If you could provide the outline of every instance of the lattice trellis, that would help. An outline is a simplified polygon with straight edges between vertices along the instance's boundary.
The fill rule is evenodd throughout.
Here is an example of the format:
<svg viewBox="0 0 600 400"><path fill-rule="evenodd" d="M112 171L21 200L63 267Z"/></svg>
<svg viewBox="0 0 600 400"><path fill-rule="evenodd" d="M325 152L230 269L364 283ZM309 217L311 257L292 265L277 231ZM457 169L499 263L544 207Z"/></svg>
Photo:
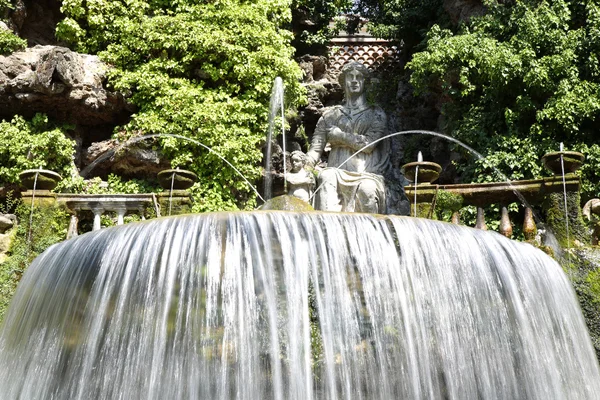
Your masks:
<svg viewBox="0 0 600 400"><path fill-rule="evenodd" d="M339 72L344 65L351 61L357 61L362 63L374 72L380 72L392 70L398 66L399 62L399 51L398 46L392 45L389 42L378 40L354 42L350 41L345 41L341 37L332 43L329 47L330 52L329 61L329 69L333 72Z"/></svg>

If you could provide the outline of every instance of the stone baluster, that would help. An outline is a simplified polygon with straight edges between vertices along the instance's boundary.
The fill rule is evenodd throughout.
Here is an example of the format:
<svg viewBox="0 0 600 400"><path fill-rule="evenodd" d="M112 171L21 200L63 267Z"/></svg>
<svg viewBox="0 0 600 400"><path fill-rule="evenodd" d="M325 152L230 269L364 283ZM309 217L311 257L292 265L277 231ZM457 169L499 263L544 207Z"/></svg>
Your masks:
<svg viewBox="0 0 600 400"><path fill-rule="evenodd" d="M78 236L78 222L79 220L77 211L75 210L71 216L69 225L67 233L67 239Z"/></svg>
<svg viewBox="0 0 600 400"><path fill-rule="evenodd" d="M142 204L142 206L139 206L138 209L139 215L141 216L141 220L145 220L145 208Z"/></svg>
<svg viewBox="0 0 600 400"><path fill-rule="evenodd" d="M526 240L534 240L537 233L537 229L536 224L533 217L533 212L530 207L526 207L525 209L523 226L523 230L524 236Z"/></svg>
<svg viewBox="0 0 600 400"><path fill-rule="evenodd" d="M104 208L100 206L92 206L91 209L94 215L93 230L92 228L93 231L100 230L101 228L101 216L104 212Z"/></svg>
<svg viewBox="0 0 600 400"><path fill-rule="evenodd" d="M501 216L499 228L499 232L503 235L509 238L511 238L513 231L512 223L511 223L508 210L506 206L502 206L501 209Z"/></svg>
<svg viewBox="0 0 600 400"><path fill-rule="evenodd" d="M485 220L484 209L481 207L477 207L477 213L475 229L487 230L487 225L485 224Z"/></svg>
<svg viewBox="0 0 600 400"><path fill-rule="evenodd" d="M115 207L115 211L117 214L117 225L123 225L124 223L124 216L127 211L127 207L123 204L124 205L119 205Z"/></svg>

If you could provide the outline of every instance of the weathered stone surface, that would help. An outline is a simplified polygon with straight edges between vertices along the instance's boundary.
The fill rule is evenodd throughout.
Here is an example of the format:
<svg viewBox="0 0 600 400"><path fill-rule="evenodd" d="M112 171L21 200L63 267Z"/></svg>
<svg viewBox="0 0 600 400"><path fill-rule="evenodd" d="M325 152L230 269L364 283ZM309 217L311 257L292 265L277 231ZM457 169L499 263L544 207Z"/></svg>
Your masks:
<svg viewBox="0 0 600 400"><path fill-rule="evenodd" d="M306 82L317 81L330 78L327 67L327 58L323 56L303 55L298 61L299 66L303 70L304 74L304 81Z"/></svg>
<svg viewBox="0 0 600 400"><path fill-rule="evenodd" d="M314 208L308 203L296 197L288 195L282 195L273 198L269 200L259 208L262 210L273 210L292 211L299 212L314 211Z"/></svg>
<svg viewBox="0 0 600 400"><path fill-rule="evenodd" d="M10 215L6 215L2 214L1 216L0 214L0 233L3 233L12 228L15 224L15 219L17 218L11 218Z"/></svg>
<svg viewBox="0 0 600 400"><path fill-rule="evenodd" d="M23 0L15 0L12 4L10 9L9 26L11 29L17 32L21 29L28 15L27 12L27 8Z"/></svg>
<svg viewBox="0 0 600 400"><path fill-rule="evenodd" d="M191 188L198 179L198 176L194 172L177 168L178 169L169 169L161 171L157 175L159 183L163 189L168 190L185 190Z"/></svg>
<svg viewBox="0 0 600 400"><path fill-rule="evenodd" d="M36 45L55 45L59 44L56 38L55 34L57 23L65 17L60 10L62 4L62 0L12 0L12 7L4 10L3 19L8 27L22 38L27 40L29 48Z"/></svg>
<svg viewBox="0 0 600 400"><path fill-rule="evenodd" d="M115 124L125 121L132 111L131 107L120 94L109 91L103 86L106 80L107 66L99 60L97 56L76 53L64 47L52 46L37 46L6 56L0 56L0 117L9 118L16 114L31 116L37 112L42 112L62 121L88 125Z"/></svg>
<svg viewBox="0 0 600 400"><path fill-rule="evenodd" d="M6 253L10 247L11 241L11 235L7 234L0 234L0 253Z"/></svg>
<svg viewBox="0 0 600 400"><path fill-rule="evenodd" d="M170 162L159 151L152 149L151 144L141 141L130 146L122 147L122 143L112 139L94 143L83 153L83 164L87 166L81 170L81 176L89 176L104 175L108 173L116 173L124 176L156 180L157 173L170 167Z"/></svg>

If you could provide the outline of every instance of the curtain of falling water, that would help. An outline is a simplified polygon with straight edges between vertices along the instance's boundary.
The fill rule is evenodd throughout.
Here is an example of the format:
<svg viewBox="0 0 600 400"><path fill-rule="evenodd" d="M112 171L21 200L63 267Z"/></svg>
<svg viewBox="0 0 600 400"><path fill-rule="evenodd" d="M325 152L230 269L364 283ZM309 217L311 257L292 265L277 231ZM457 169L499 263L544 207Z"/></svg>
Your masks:
<svg viewBox="0 0 600 400"><path fill-rule="evenodd" d="M0 338L0 397L8 399L370 399L593 399L600 391L600 372L573 292L558 265L538 250L491 233L418 219L313 213L270 213L210 214L162 219L93 232L55 246L39 257L26 273L5 320Z"/></svg>

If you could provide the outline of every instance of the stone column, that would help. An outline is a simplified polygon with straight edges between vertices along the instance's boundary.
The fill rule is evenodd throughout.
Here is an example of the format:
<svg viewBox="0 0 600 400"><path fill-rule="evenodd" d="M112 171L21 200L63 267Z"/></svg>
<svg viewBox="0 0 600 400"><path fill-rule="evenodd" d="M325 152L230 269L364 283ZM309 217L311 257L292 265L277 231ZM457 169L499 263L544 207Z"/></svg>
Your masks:
<svg viewBox="0 0 600 400"><path fill-rule="evenodd" d="M100 206L92 206L91 209L94 215L93 231L100 230L101 228L101 222L100 218L104 211L104 208Z"/></svg>
<svg viewBox="0 0 600 400"><path fill-rule="evenodd" d="M477 207L476 225L475 226L476 229L487 230L487 226L485 222L485 218L484 209L481 207Z"/></svg>
<svg viewBox="0 0 600 400"><path fill-rule="evenodd" d="M71 214L70 222L67 233L67 239L78 236L78 214L77 210L74 210L72 216Z"/></svg>
<svg viewBox="0 0 600 400"><path fill-rule="evenodd" d="M503 235L509 238L511 238L513 231L512 223L511 223L508 210L506 206L502 206L501 209L501 218L499 228L499 232Z"/></svg>
<svg viewBox="0 0 600 400"><path fill-rule="evenodd" d="M537 232L537 228L533 216L533 211L530 207L526 207L525 209L523 227L523 231L525 239L529 241L535 240Z"/></svg>
<svg viewBox="0 0 600 400"><path fill-rule="evenodd" d="M143 205L138 207L138 213L140 214L141 218L141 220L145 220L145 207Z"/></svg>
<svg viewBox="0 0 600 400"><path fill-rule="evenodd" d="M117 214L117 225L123 225L124 223L124 216L127 211L127 209L125 205L124 204L122 205L117 205L115 208L115 210Z"/></svg>

